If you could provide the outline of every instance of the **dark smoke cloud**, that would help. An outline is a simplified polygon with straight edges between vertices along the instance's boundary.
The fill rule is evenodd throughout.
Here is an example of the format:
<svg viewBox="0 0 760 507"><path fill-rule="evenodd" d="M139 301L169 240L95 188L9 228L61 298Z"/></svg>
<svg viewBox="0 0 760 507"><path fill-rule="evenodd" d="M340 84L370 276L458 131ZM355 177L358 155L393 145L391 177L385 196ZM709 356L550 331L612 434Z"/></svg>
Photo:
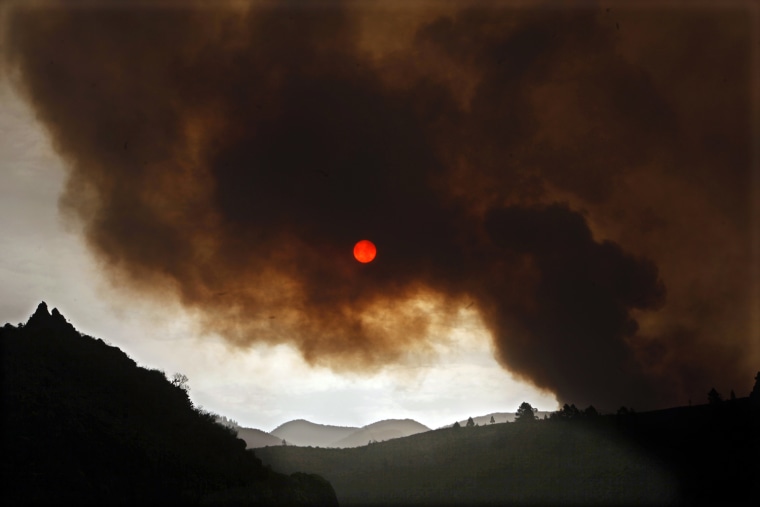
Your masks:
<svg viewBox="0 0 760 507"><path fill-rule="evenodd" d="M485 4L461 9L455 4L424 4L408 7L318 1L309 7L283 2L190 7L173 4L15 4L6 15L4 68L16 78L71 170L61 209L84 224L87 240L114 278L142 292L170 295L201 314L204 326L243 348L257 342L295 344L308 361L342 370L367 370L430 351L431 314L413 301L434 302L438 318L454 320L459 309L473 301L493 336L497 358L506 368L566 401L609 409L626 403L646 407L679 402L714 385L727 389L748 386L759 358L751 286L750 106L749 25L742 9L689 11L676 17L671 11L523 8ZM365 237L378 244L378 260L361 266L349 256L354 242ZM686 42L703 40L697 59ZM707 65L719 62L720 76L709 74Z"/></svg>
<svg viewBox="0 0 760 507"><path fill-rule="evenodd" d="M529 294L529 306L520 308L523 298L514 302L518 307L514 309L503 303L487 316L490 327L509 339L509 347L499 348L501 362L542 386L553 389L560 399L585 399L589 392L595 393L597 404L609 407L618 402L622 392L628 396L646 386L626 341L638 332L638 324L630 315L630 309L655 310L664 304L665 289L653 262L628 255L614 242L595 242L583 216L559 204L539 209L512 207L493 210L486 216L485 225L494 245L505 249L494 253L498 259L513 253L525 257L538 274L532 285L523 287ZM503 281L487 285L490 299L499 300ZM601 393L596 386L602 377L609 383ZM639 392L639 403L655 393Z"/></svg>

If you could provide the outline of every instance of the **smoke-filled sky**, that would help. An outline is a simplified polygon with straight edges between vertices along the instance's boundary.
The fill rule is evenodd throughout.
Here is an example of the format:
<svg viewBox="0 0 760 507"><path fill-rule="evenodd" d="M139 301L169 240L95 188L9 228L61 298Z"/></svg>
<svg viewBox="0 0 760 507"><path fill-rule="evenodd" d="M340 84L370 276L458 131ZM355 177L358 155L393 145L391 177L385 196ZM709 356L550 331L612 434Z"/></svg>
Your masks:
<svg viewBox="0 0 760 507"><path fill-rule="evenodd" d="M48 300L74 322L100 310L112 326L131 326L124 314L147 316L137 350L192 355L181 348L219 349L218 362L195 368L202 380L214 370L229 373L244 357L258 365L235 385L269 385L289 370L312 378L326 411L354 401L329 383L387 381L400 399L422 390L431 414L452 409L451 392L461 393L450 363L469 356L473 374L505 382L467 381L471 391L505 389L488 400L511 400L509 389L548 410L557 402L613 410L622 405L646 409L703 400L711 386L745 395L760 364L760 177L758 173L760 22L753 2L647 3L589 2L91 2L11 2L2 12L3 107L10 113L1 126L12 138L3 146L4 216L32 216L56 205L55 229L73 262L91 278L67 281L98 306ZM36 259L32 244L51 233L26 229L22 217L3 223L3 313L17 319L34 307L47 280L65 280L56 254L23 273L18 261ZM377 244L377 259L358 264L350 252L361 238ZM158 330L169 326L195 338L169 348ZM276 412L281 396L272 396L259 410Z"/></svg>

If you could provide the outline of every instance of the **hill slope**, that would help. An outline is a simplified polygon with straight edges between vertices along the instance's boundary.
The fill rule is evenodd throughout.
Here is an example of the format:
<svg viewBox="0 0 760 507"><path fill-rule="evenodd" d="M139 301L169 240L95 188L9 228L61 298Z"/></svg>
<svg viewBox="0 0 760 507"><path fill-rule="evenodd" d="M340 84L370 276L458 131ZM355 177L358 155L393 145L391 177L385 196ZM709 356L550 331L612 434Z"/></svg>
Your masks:
<svg viewBox="0 0 760 507"><path fill-rule="evenodd" d="M438 430L354 449L269 448L260 450L259 456L275 470L287 473L297 466L326 477L334 486L341 505L502 505L525 504L551 505L566 504L666 504L677 497L677 485L674 479L651 459L630 453L629 449L606 441L595 443L591 435L570 427L506 424L482 427ZM648 484L646 489L637 488L639 484ZM611 487L608 483L609 478L617 483ZM624 498L626 491L636 496ZM577 455L577 449L584 449L582 456Z"/></svg>
<svg viewBox="0 0 760 507"><path fill-rule="evenodd" d="M269 433L281 439L286 440L288 444L299 446L332 447L334 443L361 429L357 427L344 427L319 424L301 419L299 419L282 424Z"/></svg>
<svg viewBox="0 0 760 507"><path fill-rule="evenodd" d="M246 448L251 449L277 445L281 445L282 439L272 435L262 430L244 427L236 427L237 437L245 441L246 445Z"/></svg>
<svg viewBox="0 0 760 507"><path fill-rule="evenodd" d="M288 477L269 471L232 431L216 423L213 415L194 409L185 390L170 383L160 371L141 368L121 350L77 332L55 308L51 314L43 302L25 326L5 325L0 331L2 351L2 446L3 500L12 504L183 504L241 502L258 505L291 504L337 504L331 485L319 477L299 474Z"/></svg>
<svg viewBox="0 0 760 507"><path fill-rule="evenodd" d="M494 419L494 423L514 422L516 415L514 412L495 412L480 416L472 417L473 421L476 425L481 426L492 424L490 420L492 416ZM542 411L536 411L536 418L541 419L545 416L549 416L552 412ZM458 421L461 426L465 427L468 419ZM451 427L454 423L444 426L445 427Z"/></svg>
<svg viewBox="0 0 760 507"><path fill-rule="evenodd" d="M331 447L346 448L366 445L370 442L379 442L408 436L425 432L431 429L416 421L409 419L397 420L399 419L392 419L377 422L363 427L344 438L334 443Z"/></svg>
<svg viewBox="0 0 760 507"><path fill-rule="evenodd" d="M760 497L756 484L759 425L752 423L749 400L745 397L716 410L711 407L694 407L620 416L603 416L587 421L539 421L531 423L505 423L469 428L446 428L353 449L319 449L284 447L261 449L258 455L275 470L287 473L298 468L324 476L333 484L341 505L685 505L707 504L756 505Z"/></svg>

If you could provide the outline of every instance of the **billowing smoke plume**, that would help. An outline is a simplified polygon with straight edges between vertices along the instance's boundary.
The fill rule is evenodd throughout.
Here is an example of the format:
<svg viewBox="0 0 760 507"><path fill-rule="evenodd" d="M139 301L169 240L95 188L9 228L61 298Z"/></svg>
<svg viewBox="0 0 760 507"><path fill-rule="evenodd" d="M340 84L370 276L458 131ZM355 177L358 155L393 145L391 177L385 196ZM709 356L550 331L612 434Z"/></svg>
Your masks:
<svg viewBox="0 0 760 507"><path fill-rule="evenodd" d="M308 361L342 370L365 370L431 351L430 308L448 320L471 301L492 333L498 360L509 370L569 402L609 409L624 403L643 407L682 402L712 386L747 387L758 363L757 329L752 330L750 149L751 123L749 24L741 9L671 11L523 8L424 3L412 8L380 3L273 2L190 7L169 3L87 3L13 5L6 15L4 68L16 79L71 169L61 209L84 224L89 245L116 279L144 292L172 295L202 315L204 325L242 347L258 342L295 344ZM365 237L378 244L378 259L364 266L351 259L352 244Z"/></svg>

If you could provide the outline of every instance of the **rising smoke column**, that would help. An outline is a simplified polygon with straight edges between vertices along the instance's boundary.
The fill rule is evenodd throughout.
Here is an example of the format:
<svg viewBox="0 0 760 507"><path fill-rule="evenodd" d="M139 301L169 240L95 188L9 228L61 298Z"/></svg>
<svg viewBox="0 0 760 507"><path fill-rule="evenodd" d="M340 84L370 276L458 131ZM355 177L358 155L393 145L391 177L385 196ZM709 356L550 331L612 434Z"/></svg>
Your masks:
<svg viewBox="0 0 760 507"><path fill-rule="evenodd" d="M433 5L402 13L414 21L401 43L382 32L391 23L379 7L328 2L307 9L272 3L233 4L215 8L150 3L103 8L95 4L21 6L7 9L5 64L51 134L70 171L61 210L85 225L86 240L114 278L141 292L170 295L201 314L204 325L242 348L257 342L294 344L309 362L344 370L367 370L430 351L430 314L413 302L429 300L446 320L472 300L493 335L497 359L511 371L570 402L606 408L676 402L709 384L748 382L757 354L750 327L751 298L744 269L751 261L747 196L749 128L725 122L750 101L742 87L748 80L741 14L695 15L678 25L684 38L721 41L704 58L722 62L725 81L702 80L704 90L695 92L686 78L669 88L666 70L684 48L666 46L662 64L653 49L666 32L630 11L622 26L646 26L655 36L622 35L621 20L605 10L466 8L435 12ZM379 246L378 260L365 266L351 260L352 243L366 236ZM721 87L731 88L717 111L698 101ZM699 63L685 63L685 76L699 77ZM731 337L710 335L729 328Z"/></svg>

